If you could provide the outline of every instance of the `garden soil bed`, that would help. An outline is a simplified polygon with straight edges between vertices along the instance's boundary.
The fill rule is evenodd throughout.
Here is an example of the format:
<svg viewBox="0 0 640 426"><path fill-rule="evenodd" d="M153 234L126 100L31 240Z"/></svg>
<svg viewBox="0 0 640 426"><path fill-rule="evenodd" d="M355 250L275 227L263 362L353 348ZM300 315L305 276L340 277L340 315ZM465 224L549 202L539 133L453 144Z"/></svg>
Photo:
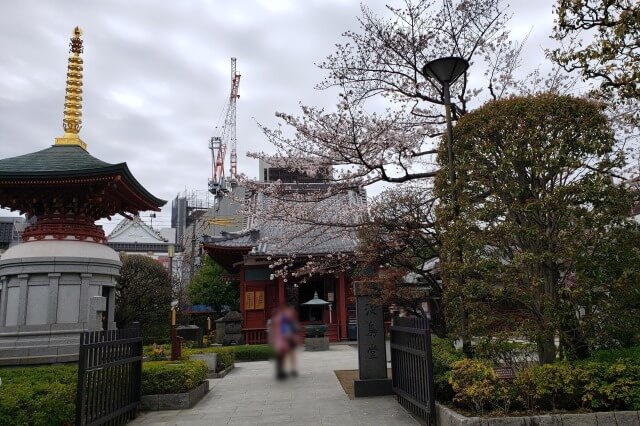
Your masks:
<svg viewBox="0 0 640 426"><path fill-rule="evenodd" d="M334 372L340 383L344 391L350 399L355 399L353 385L353 381L359 378L359 370L335 370ZM391 378L391 369L388 369L388 377Z"/></svg>

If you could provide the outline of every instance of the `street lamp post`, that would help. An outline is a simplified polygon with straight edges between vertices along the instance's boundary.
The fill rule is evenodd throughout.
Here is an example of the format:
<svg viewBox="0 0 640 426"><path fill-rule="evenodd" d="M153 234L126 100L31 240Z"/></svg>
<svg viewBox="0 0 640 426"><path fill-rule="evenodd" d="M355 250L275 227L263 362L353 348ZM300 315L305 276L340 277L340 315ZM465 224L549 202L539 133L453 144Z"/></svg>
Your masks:
<svg viewBox="0 0 640 426"><path fill-rule="evenodd" d="M168 265L170 281L172 286L173 286L173 258L175 255L175 245L173 244L168 244L167 247L167 255L169 258L169 265Z"/></svg>
<svg viewBox="0 0 640 426"><path fill-rule="evenodd" d="M176 300L171 303L171 334L170 338L171 342L171 360L173 361L178 360L181 356L181 342L177 334L176 328L177 324L177 312L179 305L179 301ZM176 291L173 287L173 258L175 254L175 244L168 244L167 249L167 255L169 258L169 263L168 268L171 290Z"/></svg>
<svg viewBox="0 0 640 426"><path fill-rule="evenodd" d="M447 156L451 189L451 198L454 216L457 217L459 213L456 189L456 177L453 165L453 132L451 108L450 85L454 83L457 79L465 73L469 66L469 64L465 59L457 57L444 57L432 61L426 64L423 68L423 73L425 77L437 80L442 85L445 108L445 114L447 141ZM470 341L467 335L467 329L468 313L464 307L464 303L461 303L461 328L463 344L463 352L467 354L471 353L471 348ZM458 252L459 260L462 261L462 253L458 245Z"/></svg>
<svg viewBox="0 0 640 426"><path fill-rule="evenodd" d="M177 327L177 312L179 303L177 299L171 302L171 314L170 318L171 326L171 333L170 337L171 343L171 361L175 361L181 359L181 338L177 334L176 325Z"/></svg>
<svg viewBox="0 0 640 426"><path fill-rule="evenodd" d="M447 130L447 147L449 174L451 189L451 194L453 205L455 210L457 206L455 187L455 175L453 165L453 152L452 147L453 133L451 109L450 85L454 83L468 69L469 64L465 59L457 57L444 57L432 61L426 64L423 68L423 73L426 77L435 79L442 85L445 108L445 118Z"/></svg>

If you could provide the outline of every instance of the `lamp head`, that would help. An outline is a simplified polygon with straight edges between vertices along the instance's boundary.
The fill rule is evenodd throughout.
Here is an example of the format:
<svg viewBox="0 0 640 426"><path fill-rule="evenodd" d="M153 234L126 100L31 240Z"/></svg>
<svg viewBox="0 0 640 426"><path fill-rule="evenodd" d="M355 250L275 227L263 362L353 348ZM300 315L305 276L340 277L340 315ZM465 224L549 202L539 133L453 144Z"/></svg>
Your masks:
<svg viewBox="0 0 640 426"><path fill-rule="evenodd" d="M426 77L433 78L442 84L446 83L451 84L455 82L468 68L469 64L465 59L458 57L444 57L432 61L426 64L423 68L423 73Z"/></svg>

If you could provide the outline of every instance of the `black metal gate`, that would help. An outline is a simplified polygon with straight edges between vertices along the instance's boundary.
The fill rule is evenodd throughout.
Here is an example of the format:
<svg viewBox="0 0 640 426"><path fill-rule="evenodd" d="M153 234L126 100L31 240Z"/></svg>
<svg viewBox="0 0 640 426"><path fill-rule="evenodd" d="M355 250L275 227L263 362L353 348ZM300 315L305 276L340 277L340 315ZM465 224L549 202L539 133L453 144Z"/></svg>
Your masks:
<svg viewBox="0 0 640 426"><path fill-rule="evenodd" d="M86 332L81 335L80 345L76 407L76 425L80 426L99 425L118 425L123 424L136 416L141 396L142 350L142 336L139 328Z"/></svg>
<svg viewBox="0 0 640 426"><path fill-rule="evenodd" d="M392 387L399 403L404 407L423 419L429 424L435 424L435 399L431 345L431 339L428 320L419 318L403 317L394 319L391 328L391 341Z"/></svg>

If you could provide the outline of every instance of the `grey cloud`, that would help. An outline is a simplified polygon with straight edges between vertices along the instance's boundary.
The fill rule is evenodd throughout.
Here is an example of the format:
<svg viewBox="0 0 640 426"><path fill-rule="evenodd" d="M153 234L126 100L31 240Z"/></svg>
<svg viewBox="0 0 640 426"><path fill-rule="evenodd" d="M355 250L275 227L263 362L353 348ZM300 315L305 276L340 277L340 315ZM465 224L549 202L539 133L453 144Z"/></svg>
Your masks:
<svg viewBox="0 0 640 426"><path fill-rule="evenodd" d="M68 42L73 26L80 25L85 33L85 82L82 138L87 142L90 154L108 162L127 162L138 180L156 196L169 200L185 189L205 189L212 170L208 142L229 91L229 57L238 57L238 70L242 75L237 114L239 170L253 177L257 172L257 161L245 157L245 151L270 150L255 121L275 126L274 111L299 112L299 102L332 108L337 100L333 91L316 91L313 86L325 76L314 64L323 60L342 39L342 31L357 29L358 1L326 0L277 2L273 0L232 2L220 0L180 1L161 0L92 2L56 1L3 2L0 6L0 110L1 159L46 148L62 133L61 127ZM534 5L527 1L515 1L512 7L515 25L536 24L530 42L544 39L551 25L551 0L545 0ZM525 66L541 62L540 48L534 48ZM386 1L369 2L374 10L383 10ZM169 215L170 202L162 214Z"/></svg>

